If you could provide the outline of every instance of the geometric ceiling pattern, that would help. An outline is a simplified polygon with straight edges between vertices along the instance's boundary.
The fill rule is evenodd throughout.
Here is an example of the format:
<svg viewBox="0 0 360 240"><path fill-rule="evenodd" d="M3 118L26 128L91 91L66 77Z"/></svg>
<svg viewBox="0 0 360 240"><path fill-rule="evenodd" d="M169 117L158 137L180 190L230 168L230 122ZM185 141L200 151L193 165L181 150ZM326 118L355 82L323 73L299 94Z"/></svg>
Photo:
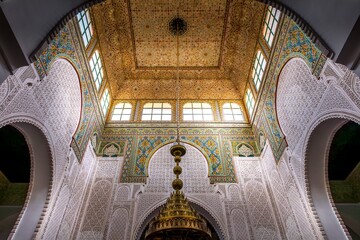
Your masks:
<svg viewBox="0 0 360 240"><path fill-rule="evenodd" d="M96 29L95 34L98 40L97 46L100 50L110 85L112 99L125 99L129 96L134 96L138 99L149 99L149 86L154 99L158 98L175 97L174 92L169 93L169 89L174 89L177 71L177 50L179 50L179 73L180 79L187 91L187 98L192 99L204 98L205 95L211 99L242 99L254 57L255 49L262 25L262 19L265 9L265 4L252 0L145 0L107 0L92 7L93 18ZM182 35L177 37L169 29L169 22L177 16L183 19L187 25L187 31ZM216 91L216 89L222 89L227 91Z"/></svg>
<svg viewBox="0 0 360 240"><path fill-rule="evenodd" d="M177 6L174 6L172 1L166 0L130 0L130 11L131 29L136 67L139 68L149 68L160 69L173 68L177 67L177 50L179 53L179 65L180 69L189 68L199 69L203 67L219 67L222 52L228 12L227 6L228 0L209 0L190 1L186 4L182 1L177 1ZM183 19L186 23L186 33L180 36L175 36L169 29L169 23L176 17Z"/></svg>

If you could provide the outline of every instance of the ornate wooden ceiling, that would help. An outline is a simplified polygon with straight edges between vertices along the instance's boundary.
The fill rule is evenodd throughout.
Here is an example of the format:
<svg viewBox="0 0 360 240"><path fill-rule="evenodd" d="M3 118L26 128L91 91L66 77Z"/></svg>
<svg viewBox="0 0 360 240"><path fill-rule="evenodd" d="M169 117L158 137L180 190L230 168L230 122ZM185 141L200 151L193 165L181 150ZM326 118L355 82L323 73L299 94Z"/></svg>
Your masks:
<svg viewBox="0 0 360 240"><path fill-rule="evenodd" d="M176 77L177 55L177 46L179 46L179 60L180 78L186 90L186 98L193 99L208 97L212 99L242 99L246 83L253 60L256 43L258 38L265 5L253 0L182 0L108 0L93 7L93 14L101 51L111 88L111 92L114 99L125 99L131 96L137 99L150 98L149 91L154 93L151 98L167 99L174 94L174 85ZM169 22L177 16L182 18L186 22L187 28L185 34L177 37L169 29Z"/></svg>
<svg viewBox="0 0 360 240"><path fill-rule="evenodd" d="M176 68L177 64L177 44L179 49L179 65L181 69L193 69L200 70L203 68L217 68L220 66L225 32L227 21L228 7L228 1L224 0L216 0L210 1L206 0L192 1L187 1L185 5L179 1L167 1L169 0L155 1L131 0L129 6L129 12L131 23L132 44L134 51L135 64L137 69L167 69ZM169 24L171 20L177 17L178 15L186 24L186 32L180 36L175 36L169 29Z"/></svg>

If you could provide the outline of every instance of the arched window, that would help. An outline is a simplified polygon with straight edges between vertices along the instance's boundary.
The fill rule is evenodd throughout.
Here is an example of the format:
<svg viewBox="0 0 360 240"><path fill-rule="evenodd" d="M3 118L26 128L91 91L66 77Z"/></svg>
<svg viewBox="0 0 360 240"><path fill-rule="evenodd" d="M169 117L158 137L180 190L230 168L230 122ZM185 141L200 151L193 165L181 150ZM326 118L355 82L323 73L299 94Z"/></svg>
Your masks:
<svg viewBox="0 0 360 240"><path fill-rule="evenodd" d="M98 89L99 91L103 78L103 70L99 52L97 51L99 50L95 50L95 51L91 58L89 62L92 74L93 74L93 79L95 83L97 91Z"/></svg>
<svg viewBox="0 0 360 240"><path fill-rule="evenodd" d="M105 116L108 109L110 101L110 96L108 88L107 90L106 88L101 99L101 108L104 114Z"/></svg>
<svg viewBox="0 0 360 240"><path fill-rule="evenodd" d="M119 103L115 106L114 111L113 111L111 120L116 121L129 121L131 116L132 105L130 103L126 103L127 102L123 103Z"/></svg>
<svg viewBox="0 0 360 240"><path fill-rule="evenodd" d="M90 15L88 9L85 9L77 14L77 18L80 30L84 45L86 48L92 38L93 32Z"/></svg>
<svg viewBox="0 0 360 240"><path fill-rule="evenodd" d="M270 47L271 47L273 42L276 30L280 16L280 11L277 9L271 6L269 6L266 13L265 22L263 30L263 35L265 40L269 46Z"/></svg>
<svg viewBox="0 0 360 240"><path fill-rule="evenodd" d="M142 120L145 121L170 121L171 119L171 105L168 103L146 103L143 108L142 115Z"/></svg>
<svg viewBox="0 0 360 240"><path fill-rule="evenodd" d="M249 118L252 114L254 109L255 101L252 93L250 89L248 88L245 95L245 103L249 114Z"/></svg>
<svg viewBox="0 0 360 240"><path fill-rule="evenodd" d="M261 51L258 51L256 55L252 72L252 75L253 81L257 91L259 90L263 76L266 65L266 61Z"/></svg>
<svg viewBox="0 0 360 240"><path fill-rule="evenodd" d="M239 105L236 103L224 103L223 106L223 112L224 120L227 121L243 121L244 119L242 112Z"/></svg>
<svg viewBox="0 0 360 240"><path fill-rule="evenodd" d="M183 120L186 121L213 121L213 115L211 105L207 103L185 103L183 107Z"/></svg>

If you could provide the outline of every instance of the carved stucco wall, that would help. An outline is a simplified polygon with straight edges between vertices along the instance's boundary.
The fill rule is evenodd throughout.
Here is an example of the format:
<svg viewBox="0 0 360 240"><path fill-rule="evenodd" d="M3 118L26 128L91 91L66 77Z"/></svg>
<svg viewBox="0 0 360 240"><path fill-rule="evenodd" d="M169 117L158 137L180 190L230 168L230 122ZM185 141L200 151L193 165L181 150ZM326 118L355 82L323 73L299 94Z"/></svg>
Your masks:
<svg viewBox="0 0 360 240"><path fill-rule="evenodd" d="M84 207L84 203L88 194L87 190L91 182L95 165L95 160L96 156L90 144L88 146L83 159L80 164L73 151L68 156L68 162L61 185L61 189L60 193L56 195L55 207L51 212L49 216L48 221L44 228L44 231L41 236L41 239L70 239L74 238L74 232L79 221L79 216L82 212Z"/></svg>
<svg viewBox="0 0 360 240"><path fill-rule="evenodd" d="M74 189L77 185L73 183L64 183L77 176L67 176L70 166L79 165L75 156L70 160L69 156L70 143L79 123L81 110L81 92L79 79L76 71L70 62L64 59L59 59L52 63L47 76L40 81L33 69L32 66L25 67L18 69L15 75L9 76L0 88L0 126L12 122L23 122L34 121L43 125L43 129L41 129L48 138L51 144L53 170L50 189L51 193L47 201L44 213L45 216L41 218L43 224L38 227L39 234L48 239L55 237L60 226L59 218L67 215L66 207L69 201L73 201ZM91 174L87 170L86 175ZM60 225L63 228L67 225ZM75 212L71 210L71 215Z"/></svg>
<svg viewBox="0 0 360 240"><path fill-rule="evenodd" d="M330 60L327 61L321 74L319 79L312 75L308 66L302 59L294 58L289 61L284 67L279 77L277 96L277 112L280 125L285 135L291 156L291 166L297 177L299 183L303 190L305 190L305 158L307 139L315 122L317 122L328 115L332 115L331 118L348 118L359 121L360 111L360 92L357 86L360 84L360 80L355 74L343 67L335 64Z"/></svg>
<svg viewBox="0 0 360 240"><path fill-rule="evenodd" d="M237 171L238 183L241 195L242 202L243 203L233 207L243 212L246 217L246 223L248 231L248 235L245 239L253 238L256 239L279 239L284 237L278 222L275 210L273 206L272 200L266 184L260 158L254 157L234 157L235 166ZM232 228L236 229L235 226Z"/></svg>
<svg viewBox="0 0 360 240"><path fill-rule="evenodd" d="M81 92L81 98L80 121L76 130L77 131L73 133L71 145L78 159L81 161L85 152L87 146L88 140L92 135L95 132L101 133L101 130L104 123L103 120L104 117L99 105L99 94L96 90L92 78L91 73L88 68L88 60L85 54L81 38L78 37L76 30L77 19L70 19L46 46L42 48L35 54L36 60L33 65L41 81L49 76L53 63L59 59L66 59L72 64L78 76ZM103 82L107 82L105 78Z"/></svg>
<svg viewBox="0 0 360 240"><path fill-rule="evenodd" d="M132 239L148 216L164 202L169 193L171 166L171 158L168 152L170 145L166 145L156 151L149 163L149 175L146 184L126 183L119 183L121 171L124 161L123 157L107 158L97 157L97 164L94 160L96 157L89 143L81 165L73 152L68 152L70 137L75 130L79 115L73 114L67 109L62 112L71 116L57 116L67 120L60 124L53 119L58 113L48 109L46 113L41 112L45 107L56 106L60 109L67 104L66 101L76 101L71 98L57 98L51 86L60 84L53 79L61 79L62 73L57 72L44 79L45 82L35 83L31 88L21 82L20 78L12 77L1 88L3 97L0 102L4 108L4 119L18 113L38 118L44 114L52 114L44 124L50 129L55 128L54 131L49 131L59 149L53 152L62 151L56 159L56 171L62 170L59 178L55 177L54 184L59 189L51 200L54 204L45 218L41 233L42 239L61 238L97 239L102 237L110 239L119 236L124 236L128 239ZM188 145L188 159L200 161L187 165L187 157L183 162L185 170L196 168L198 172L184 173L184 179L190 179L190 185L185 185L189 199L207 211L213 218L220 235L227 239L246 239L250 238L261 239L297 238L314 239L322 235L303 188L304 184L298 176L302 171L295 171L297 156L303 156L304 146L294 140L277 164L268 142L264 147L263 154L259 157L233 157L237 182L211 185L207 174L209 167L204 155L194 147ZM287 119L281 114L290 106L288 117L292 119L306 117L312 114L296 112L298 105L293 105L288 101L284 104L287 95L284 91L283 81L301 81L315 89L314 82L326 88L314 113L314 119L319 120L320 114L341 110L345 113L357 114L359 93L356 87L359 79L350 72L330 62L326 63L321 80L314 79L305 67L301 59L293 59L285 66L279 81L279 90L284 96L279 97L279 114L280 124ZM74 76L74 69L64 60L53 63L56 71L66 71L70 76ZM302 132L308 130L311 120L303 120L306 127L297 132L287 131L292 125L283 123L285 134L293 133L305 142L306 136L301 136ZM302 86L301 90L295 91L304 94L316 94L310 93L309 87ZM34 101L31 94L21 95L36 90L38 101ZM47 91L52 95L47 105L43 102ZM72 92L64 86L65 96ZM28 104L25 108L22 101L25 97ZM300 109L307 110L302 105L305 101L300 101ZM304 169L304 160L297 163ZM9 107L13 107L11 114L5 110ZM62 136L65 139L63 143L59 142ZM63 130L56 129L64 125ZM294 99L301 98L295 94ZM334 76L335 72L342 77ZM288 139L296 139L293 135ZM291 85L296 88L296 82ZM70 85L76 90L76 85ZM44 92L40 90L43 85ZM297 71L303 71L300 75Z"/></svg>
<svg viewBox="0 0 360 240"><path fill-rule="evenodd" d="M336 121L340 119L350 120L355 122L360 123L360 93L358 87L360 80L354 73L342 66L334 63L328 59L318 79L312 75L308 66L302 59L294 58L287 62L282 71L279 77L277 96L277 110L279 122L287 140L289 146L286 152L287 157L277 165L282 178L288 183L293 182L291 187L286 194L293 199L299 201L299 194L305 201L305 207L310 206L306 212L310 218L315 219L320 227L323 226L321 233L324 236L330 233L334 228L330 224L342 225L345 235L349 236L346 230L332 200L327 174L327 158L326 154L315 159L310 159L307 149L309 149L309 144L315 145L319 142L309 142L310 137L318 126L330 119ZM321 196L327 201L319 202L315 195L317 182L314 177L314 169L309 169L307 161L312 161L325 162L315 175L321 174L326 182L320 187L325 189ZM331 221L324 217L318 216L319 211L329 213L334 213L335 218ZM324 148L329 148L332 138L327 138L324 136L327 146ZM304 220L298 220L302 226L306 226L304 216L296 214ZM301 206L299 202L291 201L293 208ZM330 126L328 131L333 131L333 135L337 129ZM317 150L327 152L330 150L320 148ZM337 233L343 231L337 229ZM276 183L272 182L273 187Z"/></svg>
<svg viewBox="0 0 360 240"><path fill-rule="evenodd" d="M301 190L296 182L296 177L288 164L288 155L284 154L280 159L278 164L276 164L275 158L268 143L265 147L261 156L262 160L261 162L267 184L273 197L273 203L277 211L278 220L282 226L287 239L317 239L321 237L321 233L317 227L316 218L312 213L312 211L306 199L306 195Z"/></svg>
<svg viewBox="0 0 360 240"><path fill-rule="evenodd" d="M103 132L97 150L98 155L104 155L104 151L109 145L114 144L120 147L119 156L124 156L124 166L122 170L120 181L124 183L145 183L148 170L149 160L156 150L166 144L175 140L176 130L169 125L157 124L153 123L151 128L145 127L140 125L128 127L106 127ZM259 154L254 135L249 127L232 126L228 125L220 128L218 124L208 124L204 127L181 127L180 132L182 141L197 147L204 155L209 165L209 175L211 183L228 183L236 181L232 159L232 155L238 155L238 146L243 143L247 144L255 150L254 155Z"/></svg>
<svg viewBox="0 0 360 240"><path fill-rule="evenodd" d="M18 76L22 69L14 76L9 76L1 87L0 112L1 112L0 123L12 118L25 118L32 118L37 120L45 126L54 144L53 161L55 163L53 184L55 189L57 188L66 164L66 155L68 151L72 135L77 128L80 116L81 104L81 100L79 80L76 72L72 65L66 60L59 60L53 63L48 76L40 82L36 82L36 79L32 79L33 81L31 87L25 83L31 79ZM31 65L23 70L31 68Z"/></svg>
<svg viewBox="0 0 360 240"><path fill-rule="evenodd" d="M303 59L306 64L309 68L308 72L313 74L316 78L319 76L322 69L327 58L321 51L293 20L286 16L285 15L280 29L279 29L277 41L272 48L269 58L269 64L265 73L263 83L258 96L256 111L253 122L254 133L259 137L260 133L264 134L268 140L271 147L275 155L275 159L279 160L287 145L283 132L279 125L277 117L277 103L276 99L277 93L277 88L279 76L288 60L295 57Z"/></svg>
<svg viewBox="0 0 360 240"><path fill-rule="evenodd" d="M186 144L187 152L181 164L184 170L183 178L185 183L184 190L189 200L207 211L220 237L224 239L316 239L322 236L315 219L308 207L305 196L299 189L294 176L284 157L278 167L268 142L261 157L233 157L234 161L238 182L211 185L207 176L208 165L202 153L193 146ZM90 193L87 200L87 206L81 218L81 226L76 234L79 239L135 239L140 236L145 226L169 195L171 189L172 169L172 158L169 152L170 143L157 150L150 160L149 167L149 176L146 184L130 183L118 183L120 171L123 161L123 157L98 157L98 161L92 184L87 191ZM196 168L196 172L188 170Z"/></svg>

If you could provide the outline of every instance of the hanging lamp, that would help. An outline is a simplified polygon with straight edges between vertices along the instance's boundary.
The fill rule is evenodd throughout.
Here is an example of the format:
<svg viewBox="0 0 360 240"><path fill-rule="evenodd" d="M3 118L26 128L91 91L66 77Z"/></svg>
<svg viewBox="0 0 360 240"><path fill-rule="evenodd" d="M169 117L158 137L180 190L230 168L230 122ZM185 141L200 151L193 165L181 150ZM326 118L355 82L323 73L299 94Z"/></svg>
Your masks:
<svg viewBox="0 0 360 240"><path fill-rule="evenodd" d="M158 215L152 219L145 233L145 240L190 240L194 239L201 240L211 240L211 231L207 226L207 222L190 205L185 195L181 190L183 186L183 181L178 177L182 173L182 169L179 165L182 156L186 155L186 147L180 144L179 109L180 90L179 77L179 36L186 32L186 22L182 19L176 16L169 24L169 29L173 34L177 36L177 67L176 90L176 110L177 136L175 145L171 147L170 152L173 157L176 164L173 171L176 176L172 183L173 191Z"/></svg>

